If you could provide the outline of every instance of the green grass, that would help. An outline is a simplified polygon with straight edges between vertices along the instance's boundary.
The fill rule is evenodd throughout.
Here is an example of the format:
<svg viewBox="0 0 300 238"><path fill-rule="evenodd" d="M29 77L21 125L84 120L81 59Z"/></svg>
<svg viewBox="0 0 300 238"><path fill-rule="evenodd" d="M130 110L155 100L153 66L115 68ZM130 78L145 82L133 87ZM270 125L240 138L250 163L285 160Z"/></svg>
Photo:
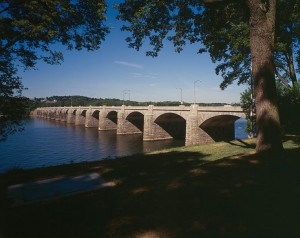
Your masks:
<svg viewBox="0 0 300 238"><path fill-rule="evenodd" d="M98 237L243 237L300 237L300 149L297 142L292 139L284 143L285 150L284 160L260 159L254 154L255 140L234 141L229 143L223 142L205 145L175 148L147 154L141 154L107 161L69 165L24 171L14 171L0 176L3 196L5 186L15 183L59 176L74 175L89 172L97 172L108 181L116 183L114 187L58 199L49 200L21 207L11 207L6 203L2 208L0 236L9 237ZM2 195L3 205L5 200Z"/></svg>
<svg viewBox="0 0 300 238"><path fill-rule="evenodd" d="M190 146L181 147L177 148L173 148L159 151L156 151L149 154L159 154L173 152L200 152L206 156L203 160L212 161L217 160L225 157L234 155L243 154L247 153L254 150L255 146L255 140L253 139L249 139L245 140L239 140L228 142L221 142L209 144Z"/></svg>

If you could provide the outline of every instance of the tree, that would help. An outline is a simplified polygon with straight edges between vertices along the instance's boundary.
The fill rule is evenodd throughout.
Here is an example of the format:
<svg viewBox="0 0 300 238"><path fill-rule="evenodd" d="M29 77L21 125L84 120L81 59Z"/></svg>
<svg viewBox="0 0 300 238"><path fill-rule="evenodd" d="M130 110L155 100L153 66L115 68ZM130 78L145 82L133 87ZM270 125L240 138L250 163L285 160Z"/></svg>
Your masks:
<svg viewBox="0 0 300 238"><path fill-rule="evenodd" d="M274 57L275 73L277 78L285 85L289 87L288 82L292 82L292 86L295 94L295 96L299 95L299 84L297 76L297 71L300 72L300 31L299 27L300 21L300 0L294 0L286 1L280 0L282 1L278 1L277 14L276 33L275 44Z"/></svg>
<svg viewBox="0 0 300 238"><path fill-rule="evenodd" d="M106 7L104 0L30 0L25 1L19 0L2 0L0 3L0 67L0 133L4 140L8 134L16 130L8 128L16 128L19 124L26 105L23 101L21 94L24 88L22 84L21 79L18 75L18 70L34 68L37 61L42 60L49 64L58 64L63 61L63 53L53 50L57 46L63 46L69 50L73 49L78 50L86 49L90 51L99 48L109 30L104 24ZM14 106L16 110L11 110L12 105Z"/></svg>
<svg viewBox="0 0 300 238"><path fill-rule="evenodd" d="M6 140L7 136L17 131L22 129L21 125L21 121L26 113L26 99L21 96L21 92L23 88L19 77L15 76L12 65L8 65L7 72L0 75L0 142ZM14 91L17 89L17 92Z"/></svg>
<svg viewBox="0 0 300 238"><path fill-rule="evenodd" d="M252 91L251 89L246 89L245 91L241 93L240 101L242 109L246 115L246 126L245 130L248 134L249 138L251 138L255 137L256 133L256 129L255 110L255 106L253 102Z"/></svg>
<svg viewBox="0 0 300 238"><path fill-rule="evenodd" d="M299 125L300 117L300 113L299 115L300 107L300 95L296 93L299 92L299 88L297 89L295 93L295 88L293 87L286 87L278 82L277 89L278 98L279 106L279 111L281 123L283 128L283 132L288 133L292 133L292 134L300 132L300 123Z"/></svg>
<svg viewBox="0 0 300 238"><path fill-rule="evenodd" d="M290 134L299 133L300 131L300 123L299 125L300 118L300 114L298 113L300 110L300 96L295 91L294 87L288 87L281 83L282 82L277 81L277 86L276 88L278 97L279 111L280 118L282 130L282 133L286 133ZM256 122L252 115L255 115L255 107L253 107L252 93L250 88L241 93L241 106L246 115L247 123L246 130L250 136L254 133L255 135L256 127Z"/></svg>
<svg viewBox="0 0 300 238"><path fill-rule="evenodd" d="M186 43L199 43L199 54L208 50L213 61L221 62L216 69L217 73L222 73L224 80L220 88L224 88L234 80L239 79L239 83L248 82L251 74L251 64L254 83L257 129L257 141L256 152L261 153L272 152L276 153L282 151L281 133L275 82L275 69L275 65L279 64L281 60L274 60L275 48L275 28L289 31L282 22L275 23L276 9L277 16L281 16L286 9L281 7L284 1L268 0L246 0L242 1L232 0L184 0L180 1L143 0L127 0L118 6L120 12L119 19L128 22L122 29L131 32L131 36L126 39L130 47L139 50L147 38L153 49L145 54L156 57L163 45L165 39L173 42L176 51L180 52ZM290 18L295 33L299 34L299 19L297 15L297 20ZM299 1L294 0L289 6L293 9L296 17ZM285 50L290 49L287 42ZM291 55L300 54L298 51ZM285 42L283 37L280 42ZM280 3L276 8L276 2ZM297 45L296 40L292 43Z"/></svg>

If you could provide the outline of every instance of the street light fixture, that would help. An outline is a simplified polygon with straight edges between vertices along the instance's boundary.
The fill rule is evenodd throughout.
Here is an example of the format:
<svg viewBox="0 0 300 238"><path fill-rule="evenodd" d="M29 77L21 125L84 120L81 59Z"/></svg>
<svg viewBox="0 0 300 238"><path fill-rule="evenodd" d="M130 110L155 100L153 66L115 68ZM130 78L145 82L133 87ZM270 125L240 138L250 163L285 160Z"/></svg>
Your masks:
<svg viewBox="0 0 300 238"><path fill-rule="evenodd" d="M130 94L131 90L127 90L128 94L128 99L130 102Z"/></svg>
<svg viewBox="0 0 300 238"><path fill-rule="evenodd" d="M130 90L123 90L123 106L125 103L125 95L128 94L128 99L130 102Z"/></svg>
<svg viewBox="0 0 300 238"><path fill-rule="evenodd" d="M126 92L126 90L123 90L123 106L125 103L125 99L124 99Z"/></svg>
<svg viewBox="0 0 300 238"><path fill-rule="evenodd" d="M183 102L182 93L182 88L177 88L180 89L181 95L180 93L181 97L180 96L181 99L180 101L182 106Z"/></svg>
<svg viewBox="0 0 300 238"><path fill-rule="evenodd" d="M196 104L196 94L195 89L197 81L198 82L202 82L199 80L195 80L194 83L194 104Z"/></svg>

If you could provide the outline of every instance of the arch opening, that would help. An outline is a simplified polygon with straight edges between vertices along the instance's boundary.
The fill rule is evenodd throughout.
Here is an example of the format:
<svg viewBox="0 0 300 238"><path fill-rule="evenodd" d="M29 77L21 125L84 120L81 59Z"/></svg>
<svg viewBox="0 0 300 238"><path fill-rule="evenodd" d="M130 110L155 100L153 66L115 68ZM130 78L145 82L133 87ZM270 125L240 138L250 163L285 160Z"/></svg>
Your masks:
<svg viewBox="0 0 300 238"><path fill-rule="evenodd" d="M169 135L175 139L181 140L185 140L186 134L186 120L182 117L176 114L172 113L167 113L158 117L154 122L167 132Z"/></svg>
<svg viewBox="0 0 300 238"><path fill-rule="evenodd" d="M86 114L87 110L83 110L81 113L81 116L86 117Z"/></svg>
<svg viewBox="0 0 300 238"><path fill-rule="evenodd" d="M100 112L101 111L97 110L92 113L92 117L98 120L99 120L99 116Z"/></svg>
<svg viewBox="0 0 300 238"><path fill-rule="evenodd" d="M133 124L135 126L141 131L143 132L144 128L144 115L142 113L138 112L133 112L129 114L126 118L126 120Z"/></svg>
<svg viewBox="0 0 300 238"><path fill-rule="evenodd" d="M203 130L216 142L221 141L230 141L235 139L235 126L234 122L239 119L239 117L231 115L221 115L219 116L215 116L208 119L201 124L200 127Z"/></svg>
<svg viewBox="0 0 300 238"><path fill-rule="evenodd" d="M112 111L108 113L106 117L106 118L110 120L115 124L117 124L118 117L117 116L117 112L116 111Z"/></svg>

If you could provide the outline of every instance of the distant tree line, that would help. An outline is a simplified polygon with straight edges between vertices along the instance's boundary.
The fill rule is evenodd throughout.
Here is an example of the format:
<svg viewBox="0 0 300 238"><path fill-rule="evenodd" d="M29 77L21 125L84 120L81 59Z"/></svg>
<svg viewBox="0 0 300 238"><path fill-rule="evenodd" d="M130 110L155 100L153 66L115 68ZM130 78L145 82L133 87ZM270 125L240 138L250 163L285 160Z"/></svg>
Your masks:
<svg viewBox="0 0 300 238"><path fill-rule="evenodd" d="M178 101L161 101L157 102L149 101L143 102L124 100L113 98L92 98L84 96L80 96L76 95L77 96L53 96L45 98L35 98L28 101L28 107L29 111L33 110L39 107L55 107L86 106L104 106L102 105L111 106L120 106L122 105L141 106L153 105L158 106L178 106L182 104ZM199 106L222 106L227 105L226 103L200 103ZM188 106L192 105L189 103L185 103L182 105ZM238 105L237 103L233 105Z"/></svg>

